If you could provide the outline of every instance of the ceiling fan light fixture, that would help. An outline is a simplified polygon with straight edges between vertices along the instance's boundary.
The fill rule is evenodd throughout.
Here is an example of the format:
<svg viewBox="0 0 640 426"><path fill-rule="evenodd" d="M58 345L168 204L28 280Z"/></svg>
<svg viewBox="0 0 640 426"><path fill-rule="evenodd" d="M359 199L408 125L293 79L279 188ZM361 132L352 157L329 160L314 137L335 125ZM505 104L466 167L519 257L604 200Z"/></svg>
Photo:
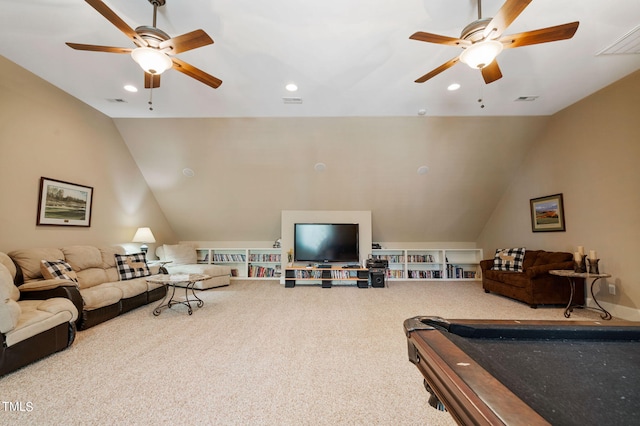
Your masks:
<svg viewBox="0 0 640 426"><path fill-rule="evenodd" d="M460 56L460 60L472 68L477 69L481 69L490 64L503 49L503 44L495 40L486 40L484 41L476 42L464 50Z"/></svg>
<svg viewBox="0 0 640 426"><path fill-rule="evenodd" d="M172 67L173 63L169 56L162 52L156 49L148 47L138 47L131 52L131 55L135 62L139 64L144 71L151 74L161 74L168 69Z"/></svg>

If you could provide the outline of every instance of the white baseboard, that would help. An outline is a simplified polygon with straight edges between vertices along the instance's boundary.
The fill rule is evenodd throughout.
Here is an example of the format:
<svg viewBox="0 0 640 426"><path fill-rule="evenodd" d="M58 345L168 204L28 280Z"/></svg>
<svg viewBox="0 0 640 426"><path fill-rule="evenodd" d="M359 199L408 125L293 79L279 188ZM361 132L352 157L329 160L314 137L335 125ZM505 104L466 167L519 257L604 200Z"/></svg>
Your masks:
<svg viewBox="0 0 640 426"><path fill-rule="evenodd" d="M599 304L605 309L610 312L613 317L617 319L632 321L640 321L640 309L610 303L606 302L598 301ZM596 304L594 303L592 298L587 298L586 302L588 307L596 307Z"/></svg>

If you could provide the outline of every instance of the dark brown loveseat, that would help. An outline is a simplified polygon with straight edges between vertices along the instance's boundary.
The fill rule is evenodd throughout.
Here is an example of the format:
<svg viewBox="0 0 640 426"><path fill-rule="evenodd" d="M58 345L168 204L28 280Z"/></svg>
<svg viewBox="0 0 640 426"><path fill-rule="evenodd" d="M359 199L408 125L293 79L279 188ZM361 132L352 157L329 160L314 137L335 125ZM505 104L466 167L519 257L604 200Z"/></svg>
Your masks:
<svg viewBox="0 0 640 426"><path fill-rule="evenodd" d="M560 304L565 305L569 302L570 294L570 286L566 277L550 275L548 271L556 269L573 269L573 254L564 252L549 252L541 250L526 250L523 263L523 272L500 271L492 270L494 259L480 261L483 287L486 293L492 292L504 296L529 304L533 309L542 304ZM584 280L577 279L573 303L584 304L585 299L584 288Z"/></svg>

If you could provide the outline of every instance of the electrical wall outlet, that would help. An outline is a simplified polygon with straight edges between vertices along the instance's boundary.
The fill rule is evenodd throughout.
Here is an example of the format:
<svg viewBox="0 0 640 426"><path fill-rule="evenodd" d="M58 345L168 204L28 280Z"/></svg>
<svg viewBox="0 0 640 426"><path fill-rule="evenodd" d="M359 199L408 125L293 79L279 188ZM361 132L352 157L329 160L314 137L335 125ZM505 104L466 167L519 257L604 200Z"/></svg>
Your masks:
<svg viewBox="0 0 640 426"><path fill-rule="evenodd" d="M616 294L616 289L615 284L609 284L609 294L614 295Z"/></svg>

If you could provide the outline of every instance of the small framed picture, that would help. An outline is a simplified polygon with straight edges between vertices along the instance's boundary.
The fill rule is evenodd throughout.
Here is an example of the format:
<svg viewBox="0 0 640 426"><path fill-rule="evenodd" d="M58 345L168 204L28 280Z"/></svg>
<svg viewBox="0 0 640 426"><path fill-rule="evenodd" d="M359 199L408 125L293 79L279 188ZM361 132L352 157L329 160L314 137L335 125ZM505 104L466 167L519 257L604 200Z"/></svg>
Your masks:
<svg viewBox="0 0 640 426"><path fill-rule="evenodd" d="M93 188L67 182L42 177L40 181L40 187L38 207L37 225L83 226L89 228L91 221L91 215Z"/></svg>
<svg viewBox="0 0 640 426"><path fill-rule="evenodd" d="M563 202L563 194L556 194L548 196L536 198L530 200L531 218L532 232L546 232L565 231L565 222Z"/></svg>

